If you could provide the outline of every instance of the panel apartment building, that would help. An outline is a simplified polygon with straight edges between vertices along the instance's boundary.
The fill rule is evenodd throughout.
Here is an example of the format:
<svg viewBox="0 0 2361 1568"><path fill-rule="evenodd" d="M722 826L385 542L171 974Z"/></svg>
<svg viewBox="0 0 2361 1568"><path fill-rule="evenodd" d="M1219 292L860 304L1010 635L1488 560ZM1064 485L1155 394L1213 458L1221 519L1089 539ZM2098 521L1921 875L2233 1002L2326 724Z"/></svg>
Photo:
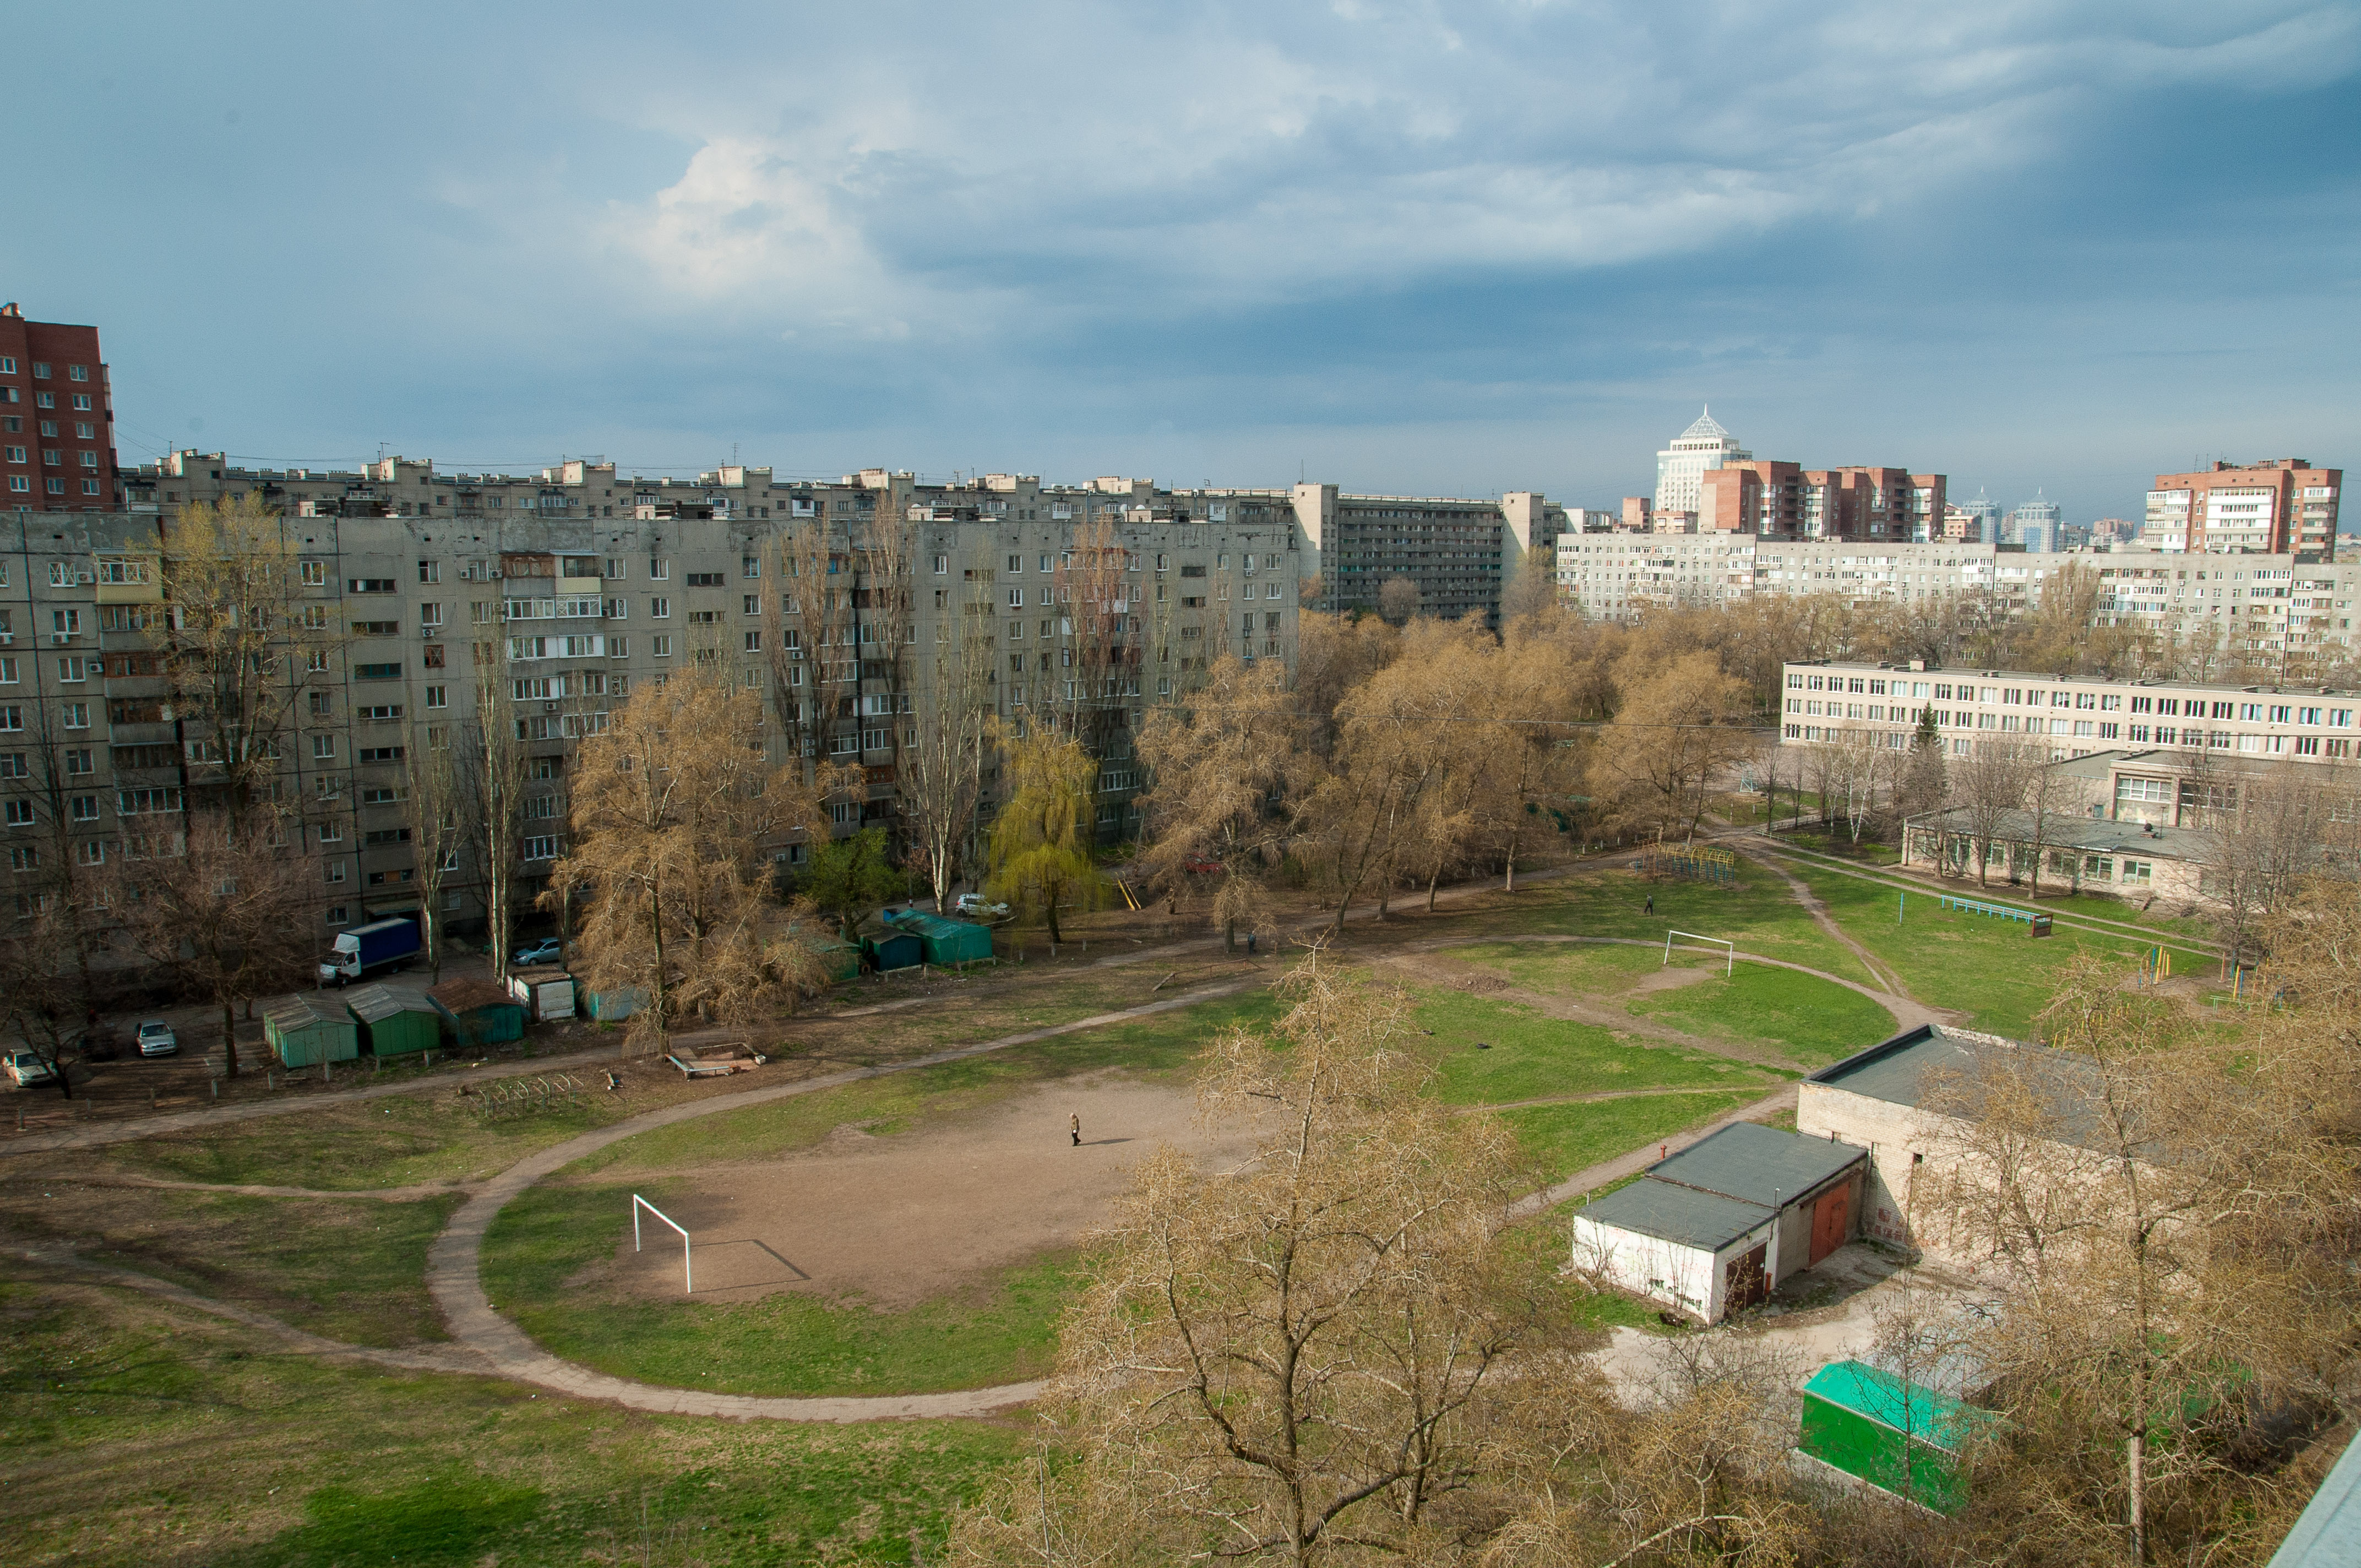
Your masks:
<svg viewBox="0 0 2361 1568"><path fill-rule="evenodd" d="M639 683L704 664L765 696L768 750L862 765L867 798L835 806L837 832L896 818L897 770L938 701L983 701L1015 724L1053 712L1088 736L1101 761L1095 826L1109 839L1135 830L1140 782L1131 741L1150 704L1185 690L1220 654L1292 661L1303 556L1286 499L1169 491L1129 478L1057 488L1022 475L935 486L882 468L820 484L789 481L757 467L642 482L585 460L531 476L453 474L396 457L346 473L240 469L216 455L185 453L126 477L132 511L71 514L0 510L0 830L17 905L29 908L65 866L95 873L132 842L168 842L209 775L206 738L174 718L144 629L165 598L159 560L179 505L247 492L271 502L301 562L305 606L337 627L342 645L300 711L274 793L317 869L322 931L417 905L400 791L410 749L450 744L451 726L478 722L478 662L494 661L497 697L529 755L521 872L528 888L563 850L573 753ZM446 918L463 928L485 916L485 870L469 849L445 882ZM818 541L836 583L782 580L783 540ZM893 539L890 562L855 542Z"/></svg>
<svg viewBox="0 0 2361 1568"><path fill-rule="evenodd" d="M1503 587L1531 553L1541 552L1545 565L1554 540L1569 530L1568 514L1538 492L1511 492L1495 500L1343 494L1332 484L1303 484L1276 495L1289 503L1312 557L1307 576L1317 574L1321 583L1318 608L1326 611L1376 610L1384 583L1404 577L1418 587L1423 612L1449 620L1477 614L1497 627ZM1258 497L1269 492L1235 492Z"/></svg>

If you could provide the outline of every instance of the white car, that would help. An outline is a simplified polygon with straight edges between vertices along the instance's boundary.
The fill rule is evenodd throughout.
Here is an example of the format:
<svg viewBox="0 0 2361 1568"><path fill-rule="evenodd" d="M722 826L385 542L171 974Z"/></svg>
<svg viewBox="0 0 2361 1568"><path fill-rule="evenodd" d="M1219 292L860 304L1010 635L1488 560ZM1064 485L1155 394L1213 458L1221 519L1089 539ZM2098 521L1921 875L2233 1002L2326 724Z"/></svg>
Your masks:
<svg viewBox="0 0 2361 1568"><path fill-rule="evenodd" d="M983 894L976 893L959 894L955 901L955 912L961 916L1004 915L1009 911L1006 903L988 903Z"/></svg>
<svg viewBox="0 0 2361 1568"><path fill-rule="evenodd" d="M5 1069L12 1080L20 1086L49 1081L55 1078L54 1070L36 1053L25 1049L7 1054Z"/></svg>
<svg viewBox="0 0 2361 1568"><path fill-rule="evenodd" d="M177 1037L173 1029L164 1021L151 1020L140 1024L136 1035L139 1055L144 1058L156 1058L176 1055L178 1050Z"/></svg>

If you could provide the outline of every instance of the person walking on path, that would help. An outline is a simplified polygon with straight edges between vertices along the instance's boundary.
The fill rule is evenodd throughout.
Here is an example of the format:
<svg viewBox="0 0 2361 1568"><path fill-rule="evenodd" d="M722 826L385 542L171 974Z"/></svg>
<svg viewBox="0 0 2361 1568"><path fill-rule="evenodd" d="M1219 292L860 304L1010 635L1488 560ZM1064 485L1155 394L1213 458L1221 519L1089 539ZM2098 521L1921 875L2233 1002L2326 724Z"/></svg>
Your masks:
<svg viewBox="0 0 2361 1568"><path fill-rule="evenodd" d="M1646 896L1644 910L1644 914L1652 916L1654 913L1654 902L1652 891Z"/></svg>
<svg viewBox="0 0 2361 1568"><path fill-rule="evenodd" d="M1072 1146L1080 1146L1081 1142L1080 1134L1080 1124L1079 1113L1075 1113L1070 1118L1070 1130Z"/></svg>

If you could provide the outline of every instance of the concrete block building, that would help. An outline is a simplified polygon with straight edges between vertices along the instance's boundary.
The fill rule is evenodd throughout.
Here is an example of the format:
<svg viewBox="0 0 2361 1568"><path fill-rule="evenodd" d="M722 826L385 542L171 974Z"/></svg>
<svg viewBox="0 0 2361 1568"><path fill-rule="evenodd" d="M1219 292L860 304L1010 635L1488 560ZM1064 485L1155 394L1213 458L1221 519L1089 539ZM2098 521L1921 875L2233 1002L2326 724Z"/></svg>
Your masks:
<svg viewBox="0 0 2361 1568"><path fill-rule="evenodd" d="M1574 1220L1573 1259L1576 1266L1708 1324L1763 1299L1784 1279L1819 1262L1858 1234L1868 1156L1863 1148L1830 1138L1811 1138L1741 1121L1648 1168L1643 1179L1585 1205Z"/></svg>

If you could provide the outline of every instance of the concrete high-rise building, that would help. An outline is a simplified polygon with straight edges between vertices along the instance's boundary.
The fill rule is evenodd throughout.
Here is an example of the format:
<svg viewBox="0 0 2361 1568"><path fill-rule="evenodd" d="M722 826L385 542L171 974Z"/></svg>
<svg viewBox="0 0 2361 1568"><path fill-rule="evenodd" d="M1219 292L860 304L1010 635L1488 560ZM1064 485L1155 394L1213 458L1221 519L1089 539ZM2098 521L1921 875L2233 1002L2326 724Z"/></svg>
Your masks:
<svg viewBox="0 0 2361 1568"><path fill-rule="evenodd" d="M2142 538L2151 549L2190 553L2333 553L2337 527L2342 470L2312 466L2305 458L2283 458L2246 465L2217 461L2206 471L2157 475L2148 496Z"/></svg>
<svg viewBox="0 0 2361 1568"><path fill-rule="evenodd" d="M113 510L120 505L108 376L95 326L32 322L13 301L0 306L0 510Z"/></svg>
<svg viewBox="0 0 2361 1568"><path fill-rule="evenodd" d="M2037 489L2035 499L2021 504L2009 513L2004 527L2003 542L2022 545L2026 551L2045 554L2057 552L2060 547L2062 511L2059 505L2047 501L2045 493Z"/></svg>
<svg viewBox="0 0 2361 1568"><path fill-rule="evenodd" d="M2001 508L1981 488L1971 500L1945 505L1941 535L1944 539L1968 543L1997 543L2001 538Z"/></svg>
<svg viewBox="0 0 2361 1568"><path fill-rule="evenodd" d="M1657 455L1657 477L1653 510L1664 512L1696 512L1699 510L1700 482L1705 473L1752 457L1730 433L1710 417L1709 408Z"/></svg>

